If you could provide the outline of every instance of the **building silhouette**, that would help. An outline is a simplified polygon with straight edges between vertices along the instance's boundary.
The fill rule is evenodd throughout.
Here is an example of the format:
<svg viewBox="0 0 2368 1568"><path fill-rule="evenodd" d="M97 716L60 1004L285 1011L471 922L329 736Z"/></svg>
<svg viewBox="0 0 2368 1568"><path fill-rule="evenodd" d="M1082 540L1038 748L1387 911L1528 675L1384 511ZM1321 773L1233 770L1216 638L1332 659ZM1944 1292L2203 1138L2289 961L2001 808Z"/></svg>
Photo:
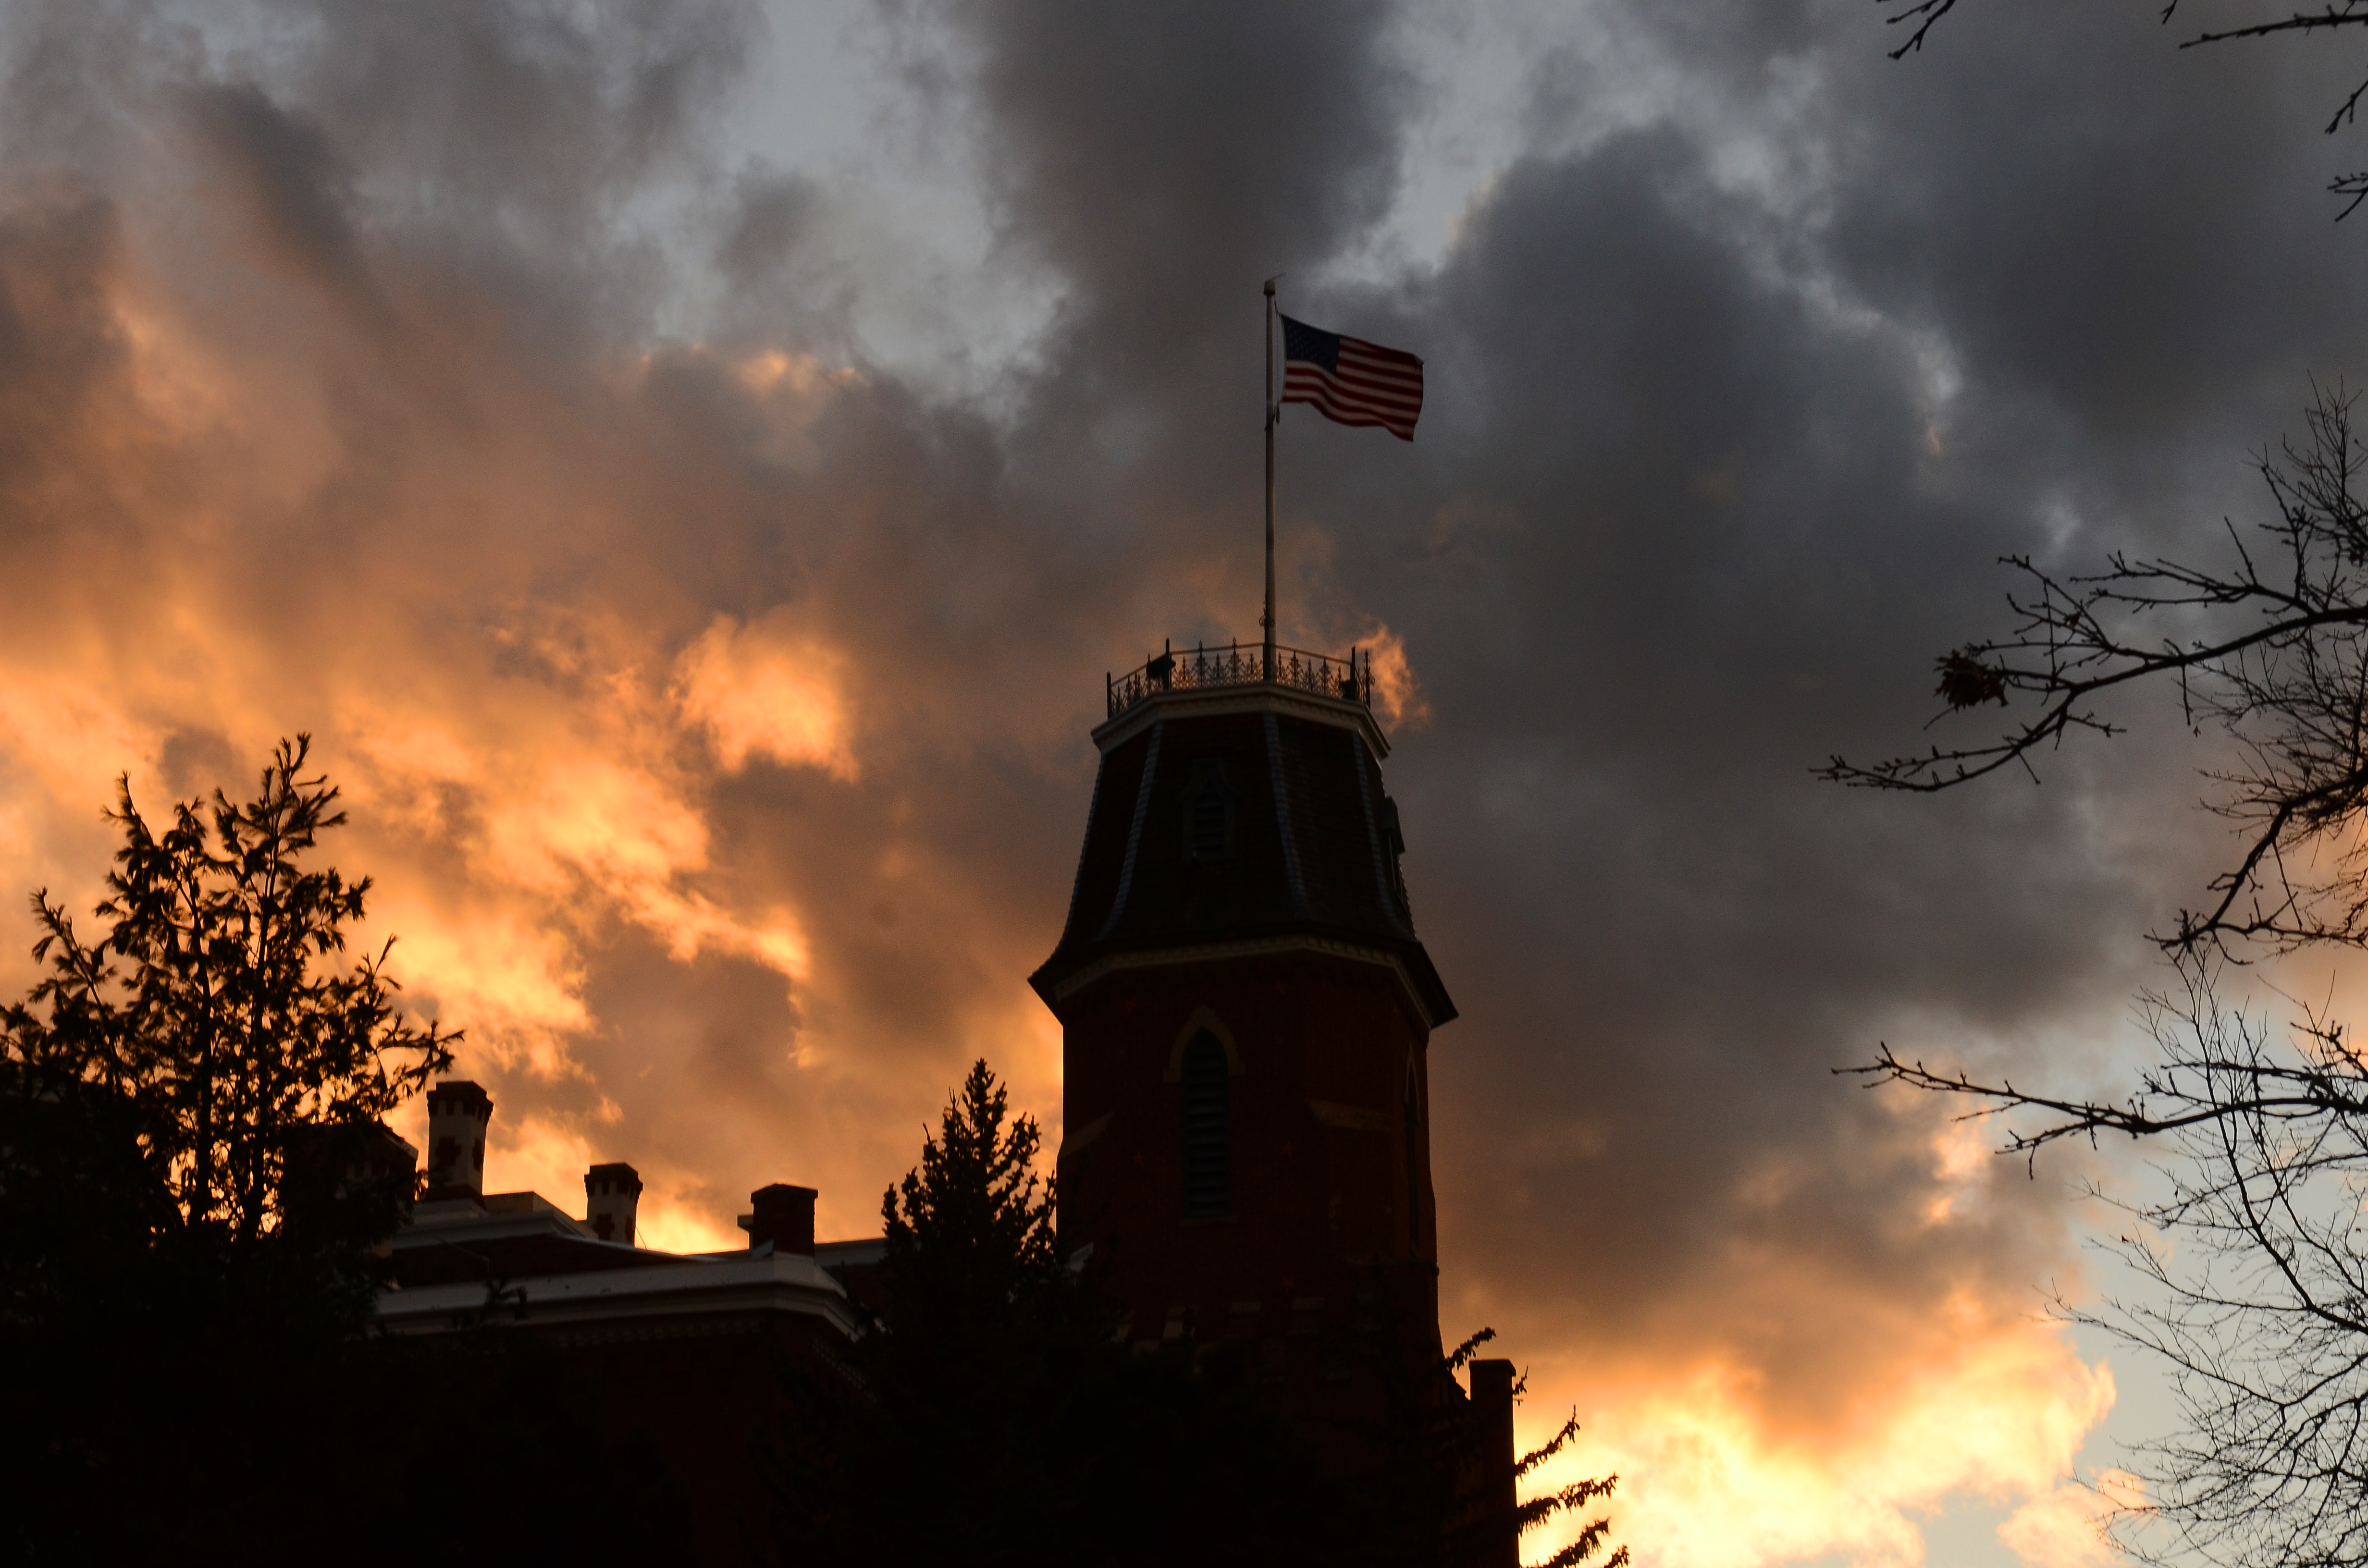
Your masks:
<svg viewBox="0 0 2368 1568"><path fill-rule="evenodd" d="M389 1244L390 1281L376 1301L380 1328L404 1336L440 1336L486 1329L526 1333L557 1352L598 1392L602 1424L613 1435L642 1434L685 1494L697 1560L712 1565L746 1563L770 1507L768 1457L779 1423L791 1414L777 1373L787 1367L844 1381L845 1351L864 1321L857 1291L882 1251L878 1239L816 1245L814 1188L777 1183L752 1193L746 1249L682 1255L635 1244L640 1176L627 1163L595 1164L586 1173L583 1219L534 1192L484 1193L482 1180L495 1106L476 1083L449 1080L429 1091L429 1161L423 1195ZM406 1164L416 1160L409 1146L394 1139Z"/></svg>
<svg viewBox="0 0 2368 1568"><path fill-rule="evenodd" d="M1417 936L1400 862L1406 841L1381 772L1390 744L1372 716L1371 664L1281 649L1167 651L1107 687L1107 717L1093 733L1100 756L1067 916L1055 951L1030 979L1064 1028L1064 1139L1057 1155L1062 1248L1123 1303L1130 1343L1242 1358L1262 1399L1289 1418L1337 1473L1370 1464L1393 1381L1460 1404L1466 1395L1439 1370L1438 1239L1429 1154L1429 1040L1456 1009ZM393 1333L438 1335L488 1321L547 1336L600 1384L612 1425L649 1431L689 1492L704 1556L737 1562L758 1484L751 1463L764 1402L738 1396L757 1352L843 1368L882 1252L880 1239L816 1244L812 1188L778 1184L753 1193L746 1251L676 1256L634 1245L639 1178L627 1164L591 1166L582 1220L537 1195L482 1191L492 1102L477 1085L450 1081L432 1089L425 1194L393 1245L394 1286L380 1297L380 1322ZM1514 1483L1510 1363L1472 1365L1476 1491L1509 1514ZM1519 1563L1509 1528L1494 1562Z"/></svg>
<svg viewBox="0 0 2368 1568"><path fill-rule="evenodd" d="M1270 672L1259 649L1167 651L1109 687L1107 719L1093 733L1101 757L1064 936L1030 983L1064 1026L1064 1142L1059 1153L1062 1245L1098 1257L1139 1342L1234 1343L1255 1359L1258 1381L1337 1463L1353 1462L1355 1430L1375 1415L1377 1358L1425 1367L1439 1358L1436 1212L1429 1164L1428 1044L1456 1010L1413 926L1398 813L1381 776L1390 744L1372 716L1370 662L1280 651Z"/></svg>

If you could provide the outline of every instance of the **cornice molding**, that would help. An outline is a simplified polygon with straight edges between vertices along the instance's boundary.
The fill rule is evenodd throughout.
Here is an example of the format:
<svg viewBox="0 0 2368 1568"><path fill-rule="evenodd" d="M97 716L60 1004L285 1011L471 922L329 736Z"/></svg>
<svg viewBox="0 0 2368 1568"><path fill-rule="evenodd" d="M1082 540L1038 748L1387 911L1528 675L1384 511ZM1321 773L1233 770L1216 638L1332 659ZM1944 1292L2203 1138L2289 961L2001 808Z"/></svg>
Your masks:
<svg viewBox="0 0 2368 1568"><path fill-rule="evenodd" d="M850 1339L859 1331L855 1314L838 1283L803 1255L778 1255L690 1261L665 1267L594 1271L518 1279L488 1315L501 1326L621 1329L627 1324L660 1319L689 1321L778 1311L825 1320ZM451 1333L454 1323L487 1311L486 1288L481 1281L381 1290L376 1301L376 1318L386 1331L402 1335Z"/></svg>
<svg viewBox="0 0 2368 1568"><path fill-rule="evenodd" d="M1161 719L1247 713L1283 713L1357 733L1363 737L1376 758L1387 758L1390 743L1363 704L1326 698L1278 684L1193 688L1161 693L1137 702L1092 732L1092 739L1105 755Z"/></svg>
<svg viewBox="0 0 2368 1568"><path fill-rule="evenodd" d="M1289 952L1311 952L1385 967L1391 971L1428 1030L1440 1027L1401 957L1388 951L1311 935L1284 936L1108 954L1089 962L1052 987L1051 1001L1064 1002L1111 973L1123 970L1253 958Z"/></svg>

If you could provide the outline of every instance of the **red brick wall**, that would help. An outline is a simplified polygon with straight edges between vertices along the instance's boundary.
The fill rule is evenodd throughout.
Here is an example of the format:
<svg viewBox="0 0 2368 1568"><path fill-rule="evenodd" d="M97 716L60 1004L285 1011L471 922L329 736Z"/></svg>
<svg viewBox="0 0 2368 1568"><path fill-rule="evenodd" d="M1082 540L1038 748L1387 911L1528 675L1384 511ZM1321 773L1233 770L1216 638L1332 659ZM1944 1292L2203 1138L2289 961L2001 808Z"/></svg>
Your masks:
<svg viewBox="0 0 2368 1568"><path fill-rule="evenodd" d="M1436 1236L1428 1147L1427 1028L1394 972L1381 964L1305 950L1116 970L1064 999L1064 1141L1060 1167L1064 1249L1092 1244L1109 1283L1132 1310L1132 1334L1139 1342L1190 1337L1204 1347L1235 1340L1278 1403L1316 1428L1374 1400L1369 1372L1377 1356L1437 1356ZM1238 1066L1230 1080L1232 1215L1213 1221L1183 1219L1181 1088L1170 1074L1179 1046L1206 1017L1234 1046ZM1411 1065L1416 1119L1410 1185L1406 1088Z"/></svg>

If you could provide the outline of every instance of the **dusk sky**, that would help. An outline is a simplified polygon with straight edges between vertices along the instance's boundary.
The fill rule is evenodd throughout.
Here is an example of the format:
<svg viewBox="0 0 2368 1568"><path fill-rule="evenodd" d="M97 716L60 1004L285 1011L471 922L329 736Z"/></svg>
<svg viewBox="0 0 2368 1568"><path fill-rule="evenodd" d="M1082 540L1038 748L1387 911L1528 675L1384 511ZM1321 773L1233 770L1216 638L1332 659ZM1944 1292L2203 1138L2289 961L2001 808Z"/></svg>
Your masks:
<svg viewBox="0 0 2368 1568"><path fill-rule="evenodd" d="M1562 1476L1620 1471L1614 1518L1641 1566L2103 1564L2090 1491L2170 1415L2143 1361L2045 1318L2044 1292L2110 1290L2078 1187L2144 1179L2125 1150L2062 1150L2029 1170L1942 1106L1834 1078L1879 1047L2077 1091L2115 1085L2132 1060L2131 996L2163 975L2145 935L2192 900L2224 846L2172 692L2132 695L2129 734L1935 800L1844 792L1812 769L1925 744L1935 654L2007 626L2002 553L2075 570L2118 548L2203 554L2264 509L2251 455L2299 428L2314 380L2368 381L2368 212L2339 224L2327 181L2368 163L2368 129L2321 135L2368 50L2281 40L2179 51L2180 29L2253 16L2233 0L2158 27L2159 0L1966 0L1909 60L1869 0L1484 0L1469 6L727 0L11 0L0 38L0 983L30 983L28 892L96 902L120 772L146 806L253 778L276 737L306 731L352 812L331 858L378 881L370 915L414 1006L467 1032L458 1065L496 1101L488 1185L578 1204L587 1162L633 1162L654 1244L723 1248L757 1186L814 1185L825 1237L862 1236L966 1064L984 1055L1057 1138L1059 1033L1024 980L1058 937L1091 788L1104 678L1174 641L1258 635L1262 278L1294 316L1423 356L1429 397L1412 445L1287 410L1279 437L1281 641L1376 650L1417 924L1463 1014L1430 1044L1444 1332L1490 1325L1531 1378L1523 1434L1587 1423ZM2272 978L2344 995L2323 959Z"/></svg>

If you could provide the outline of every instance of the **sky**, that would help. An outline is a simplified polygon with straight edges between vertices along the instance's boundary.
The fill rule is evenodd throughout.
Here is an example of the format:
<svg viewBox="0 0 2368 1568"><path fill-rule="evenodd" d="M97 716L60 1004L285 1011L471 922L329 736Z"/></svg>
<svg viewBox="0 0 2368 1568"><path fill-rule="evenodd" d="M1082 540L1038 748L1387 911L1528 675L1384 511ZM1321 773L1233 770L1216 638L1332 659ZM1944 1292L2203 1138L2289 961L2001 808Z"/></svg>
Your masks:
<svg viewBox="0 0 2368 1568"><path fill-rule="evenodd" d="M1913 57L1863 0L1180 6L1108 1L15 0L0 34L0 887L96 901L119 774L146 807L252 779L277 737L303 731L351 811L333 858L376 879L368 921L414 1006L467 1032L459 1068L495 1097L489 1181L573 1202L588 1162L632 1160L656 1245L731 1246L746 1192L782 1179L817 1187L825 1234L860 1236L967 1063L983 1055L1056 1133L1059 1031L1024 981L1057 938L1092 780L1101 678L1173 640L1255 638L1260 585L1261 279L1295 316L1422 355L1429 399L1412 446L1290 411L1280 432L1280 631L1294 646L1380 651L1417 925L1462 1012L1431 1049L1444 1330L1492 1326L1530 1376L1525 1436L1580 1413L1584 1440L1549 1476L1619 1471L1618 1528L1644 1566L2103 1564L2093 1494L2166 1411L2128 1352L2047 1319L2044 1293L2105 1290L2079 1184L2144 1179L2120 1152L2066 1150L2027 1168L1941 1106L1834 1077L1878 1047L2085 1092L2127 1074L2133 993L2163 978L2144 936L2192 899L2224 846L2170 693L2129 697L2127 735L1933 800L1845 792L1812 770L1924 744L1936 654L2007 626L2001 554L2075 570L2116 549L2210 554L2223 519L2263 515L2253 456L2299 426L2314 381L2368 378L2368 218L2338 224L2327 181L2368 162L2368 132L2321 133L2362 62L2330 43L2178 48L2152 0L1967 0ZM29 983L31 920L0 907L0 985Z"/></svg>

